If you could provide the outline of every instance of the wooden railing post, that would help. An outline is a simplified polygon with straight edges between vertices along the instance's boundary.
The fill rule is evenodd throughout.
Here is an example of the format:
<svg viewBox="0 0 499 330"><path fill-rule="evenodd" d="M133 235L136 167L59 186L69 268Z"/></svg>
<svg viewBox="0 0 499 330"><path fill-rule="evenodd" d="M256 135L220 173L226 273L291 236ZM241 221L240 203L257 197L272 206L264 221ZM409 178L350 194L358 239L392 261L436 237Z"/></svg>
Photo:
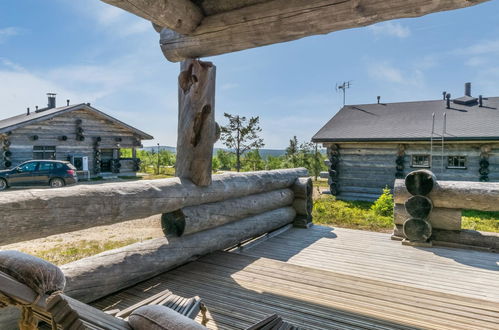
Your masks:
<svg viewBox="0 0 499 330"><path fill-rule="evenodd" d="M179 77L179 105L176 176L189 179L195 184L201 186L207 186L211 184L213 146L217 139L216 126L214 117L215 109L215 91L216 67L210 62L189 59L181 63L181 71Z"/></svg>

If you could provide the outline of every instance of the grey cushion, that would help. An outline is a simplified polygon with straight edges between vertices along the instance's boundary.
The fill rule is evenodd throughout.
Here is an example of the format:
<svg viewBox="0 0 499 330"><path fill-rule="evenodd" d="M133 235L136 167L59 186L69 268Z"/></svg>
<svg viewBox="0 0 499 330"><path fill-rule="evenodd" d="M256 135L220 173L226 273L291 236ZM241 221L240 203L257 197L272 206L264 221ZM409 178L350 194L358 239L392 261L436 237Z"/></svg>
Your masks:
<svg viewBox="0 0 499 330"><path fill-rule="evenodd" d="M131 327L135 330L196 330L201 329L205 330L208 329L191 319L178 313L167 307L159 305L149 305L138 308L130 315L128 320Z"/></svg>
<svg viewBox="0 0 499 330"><path fill-rule="evenodd" d="M8 250L4 251L0 251L0 271L10 276L29 287L39 295L47 294L48 295L56 291L61 291L65 288L66 280L64 274L58 267L42 259L17 251Z"/></svg>

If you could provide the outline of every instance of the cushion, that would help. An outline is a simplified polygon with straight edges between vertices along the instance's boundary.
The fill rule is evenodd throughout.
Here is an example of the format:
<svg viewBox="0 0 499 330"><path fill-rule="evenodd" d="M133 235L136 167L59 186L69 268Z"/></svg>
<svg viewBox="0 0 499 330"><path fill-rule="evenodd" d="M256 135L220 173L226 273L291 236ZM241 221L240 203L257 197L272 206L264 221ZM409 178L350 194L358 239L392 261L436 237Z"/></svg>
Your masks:
<svg viewBox="0 0 499 330"><path fill-rule="evenodd" d="M26 285L39 295L47 294L48 295L56 291L61 291L65 288L66 280L64 274L58 267L40 258L17 251L9 250L4 251L0 251L0 271L12 277L18 281Z"/></svg>
<svg viewBox="0 0 499 330"><path fill-rule="evenodd" d="M167 307L159 305L147 305L149 306L144 306L137 309L130 315L128 321L131 327L135 330L196 330L201 329L205 330L208 329L191 319L178 313L175 311Z"/></svg>

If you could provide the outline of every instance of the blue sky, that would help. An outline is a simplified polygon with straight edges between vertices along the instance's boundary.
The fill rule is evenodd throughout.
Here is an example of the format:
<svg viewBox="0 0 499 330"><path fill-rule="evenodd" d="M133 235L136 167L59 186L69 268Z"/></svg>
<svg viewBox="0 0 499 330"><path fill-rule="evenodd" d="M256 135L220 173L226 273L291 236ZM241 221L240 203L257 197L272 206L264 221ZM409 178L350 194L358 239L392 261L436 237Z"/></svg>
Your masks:
<svg viewBox="0 0 499 330"><path fill-rule="evenodd" d="M342 106L342 96L333 89L336 83L351 79L353 87L347 91L347 104L375 103L378 94L383 102L410 101L441 98L442 90L461 97L465 81L471 81L473 95L499 96L499 0L494 0L478 6L411 19L395 20L366 27L332 33L210 58L217 67L216 117L218 122L225 124L223 112L260 117L266 148L284 148L294 134L302 141L308 140ZM25 112L26 107L46 104L46 92L58 93L58 105L63 105L68 98L72 103L89 102L96 107L155 136L156 140L144 144L176 145L177 116L177 79L179 64L169 62L163 57L158 44L160 38L147 21L96 0L1 0L0 5L0 119Z"/></svg>

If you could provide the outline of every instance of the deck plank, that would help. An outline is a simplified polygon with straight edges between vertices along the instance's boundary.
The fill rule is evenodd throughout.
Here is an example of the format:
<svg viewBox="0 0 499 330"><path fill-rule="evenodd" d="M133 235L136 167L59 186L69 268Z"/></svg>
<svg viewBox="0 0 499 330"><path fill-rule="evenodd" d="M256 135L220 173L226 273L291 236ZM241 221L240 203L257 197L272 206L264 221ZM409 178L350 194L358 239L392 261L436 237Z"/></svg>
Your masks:
<svg viewBox="0 0 499 330"><path fill-rule="evenodd" d="M389 239L390 235L315 226L310 229L292 229L241 252L216 252L95 302L94 306L103 309L125 308L166 289L185 297L200 296L208 307L208 328L213 329L243 329L273 313L281 315L285 321L310 329L496 329L499 322L499 279L498 254L442 248L425 249L404 246Z"/></svg>

